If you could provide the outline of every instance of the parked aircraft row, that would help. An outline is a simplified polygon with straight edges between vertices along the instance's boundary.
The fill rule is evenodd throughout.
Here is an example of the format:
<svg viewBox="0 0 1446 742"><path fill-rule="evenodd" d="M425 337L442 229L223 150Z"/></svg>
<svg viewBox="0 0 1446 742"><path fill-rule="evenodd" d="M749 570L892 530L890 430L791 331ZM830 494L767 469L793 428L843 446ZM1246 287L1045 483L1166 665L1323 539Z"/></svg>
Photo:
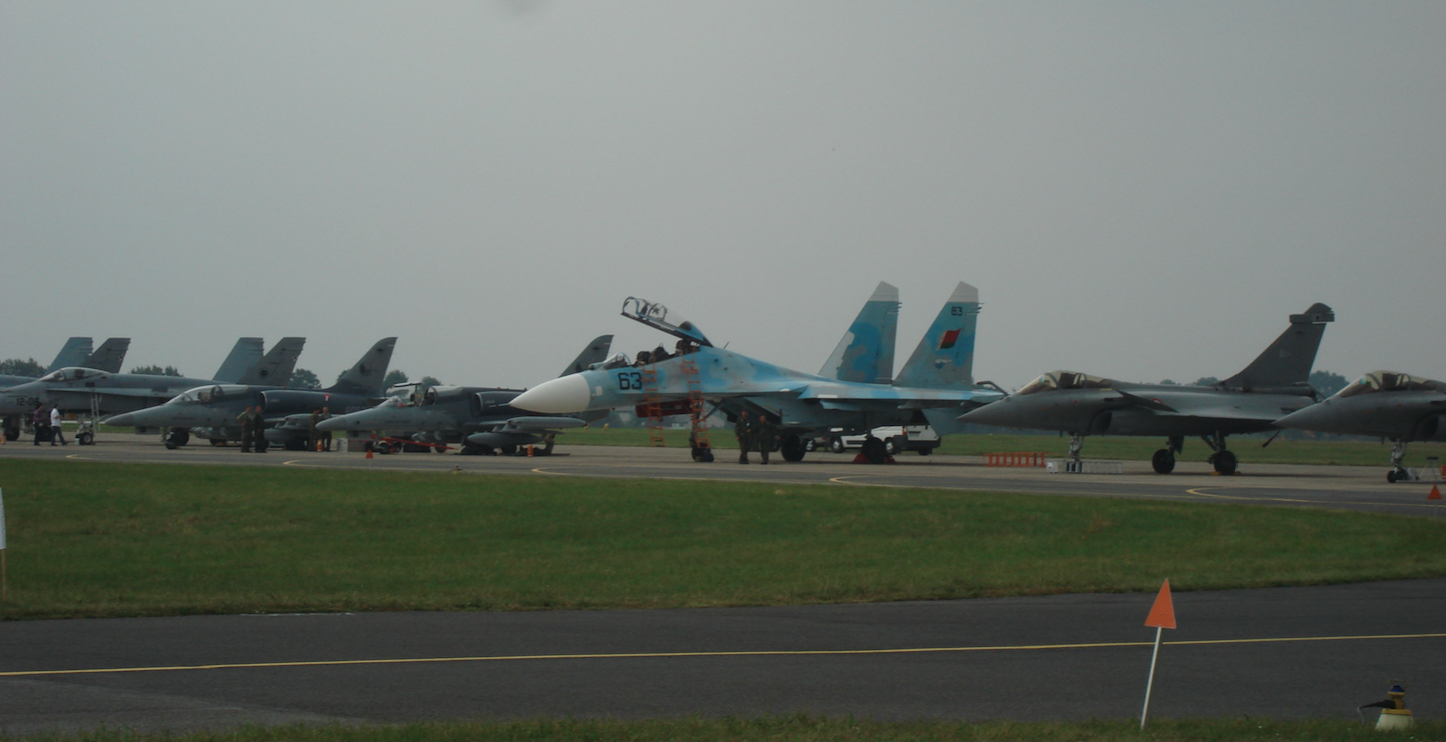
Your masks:
<svg viewBox="0 0 1446 742"><path fill-rule="evenodd" d="M1079 458L1086 435L1162 436L1166 441L1151 462L1158 473L1171 473L1187 437L1199 436L1212 451L1207 460L1222 474L1235 473L1239 460L1225 445L1228 435L1291 428L1390 438L1394 443L1389 481L1406 478L1402 460L1409 441L1446 440L1446 383L1387 371L1373 372L1323 402L1307 380L1332 310L1319 302L1289 319L1287 329L1241 372L1210 386L1136 384L1064 370L1045 373L1011 395L989 382L974 382L972 366L979 305L978 290L960 282L896 376L893 372L899 301L896 287L880 282L817 375L794 371L715 346L696 325L672 315L664 305L629 296L621 315L676 338L674 354L662 349L609 357L612 335L596 337L559 377L527 390L456 386L410 387L389 397L381 387L396 338L379 340L334 386L320 390L286 389L305 339L285 338L263 356L260 338L243 338L210 380L118 373L129 340L112 338L92 355L89 338L72 338L44 376L0 391L0 407L10 439L19 434L19 418L38 404L56 404L62 411L111 416L111 425L170 428L168 447L184 445L192 434L218 444L240 438L239 413L249 405L263 409L269 442L296 448L310 435L310 412L323 406L334 416L316 426L323 431L378 432L424 444L461 444L463 454L507 451L538 442L549 452L556 433L631 407L641 416L689 414L697 421L719 412L732 422L743 412L769 416L779 431L782 456L790 462L805 458L805 441L821 434L866 434L877 427L930 425L940 435L960 432L967 423L1069 432L1071 456ZM868 461L881 462L887 457L885 442L869 436L862 450ZM693 450L694 460L712 460L699 440Z"/></svg>

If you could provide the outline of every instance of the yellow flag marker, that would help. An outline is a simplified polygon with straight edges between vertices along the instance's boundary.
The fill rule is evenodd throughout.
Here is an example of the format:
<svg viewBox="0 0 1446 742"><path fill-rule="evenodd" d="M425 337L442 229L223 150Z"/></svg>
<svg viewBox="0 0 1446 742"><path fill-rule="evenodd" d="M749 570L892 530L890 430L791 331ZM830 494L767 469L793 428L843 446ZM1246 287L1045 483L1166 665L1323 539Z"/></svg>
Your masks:
<svg viewBox="0 0 1446 742"><path fill-rule="evenodd" d="M1172 599L1168 578L1163 584L1147 617L1145 625L1157 628L1157 635L1155 641L1145 699L1141 719L1141 731L1145 728L1146 724L1156 665L1160 648L1163 628L1177 629Z"/></svg>

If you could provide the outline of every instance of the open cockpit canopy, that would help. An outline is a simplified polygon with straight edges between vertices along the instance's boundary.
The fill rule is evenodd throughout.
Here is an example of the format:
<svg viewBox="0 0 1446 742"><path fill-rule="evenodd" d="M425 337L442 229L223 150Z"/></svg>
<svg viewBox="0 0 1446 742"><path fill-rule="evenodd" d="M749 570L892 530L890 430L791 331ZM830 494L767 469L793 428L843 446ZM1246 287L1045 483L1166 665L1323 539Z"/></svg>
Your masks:
<svg viewBox="0 0 1446 742"><path fill-rule="evenodd" d="M1380 392L1425 391L1446 391L1440 382L1390 371L1381 370L1368 373L1336 394L1336 397L1345 398Z"/></svg>
<svg viewBox="0 0 1446 742"><path fill-rule="evenodd" d="M1101 377L1063 370L1057 370L1042 375L1023 387L1016 394L1025 395L1062 389L1099 389L1110 388L1114 385L1111 380Z"/></svg>

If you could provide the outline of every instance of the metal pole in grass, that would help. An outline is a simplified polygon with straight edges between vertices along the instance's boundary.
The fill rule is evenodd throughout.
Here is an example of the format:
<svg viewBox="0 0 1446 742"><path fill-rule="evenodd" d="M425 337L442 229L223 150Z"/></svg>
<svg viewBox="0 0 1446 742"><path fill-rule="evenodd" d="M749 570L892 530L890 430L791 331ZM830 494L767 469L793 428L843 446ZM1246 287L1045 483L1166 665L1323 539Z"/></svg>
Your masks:
<svg viewBox="0 0 1446 742"><path fill-rule="evenodd" d="M1161 643L1163 628L1176 629L1176 624L1168 579L1165 579L1144 625L1157 628L1157 635L1155 640L1140 727L1141 731L1145 729L1157 660Z"/></svg>
<svg viewBox="0 0 1446 742"><path fill-rule="evenodd" d="M0 489L0 600L8 599L8 574L5 561L6 551L6 534L3 499L3 489Z"/></svg>

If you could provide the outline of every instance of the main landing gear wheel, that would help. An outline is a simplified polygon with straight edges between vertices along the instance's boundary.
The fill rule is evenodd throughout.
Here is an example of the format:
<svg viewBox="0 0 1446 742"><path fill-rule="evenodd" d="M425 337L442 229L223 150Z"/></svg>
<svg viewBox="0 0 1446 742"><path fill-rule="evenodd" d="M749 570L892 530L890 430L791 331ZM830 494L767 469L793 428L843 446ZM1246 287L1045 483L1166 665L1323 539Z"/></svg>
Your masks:
<svg viewBox="0 0 1446 742"><path fill-rule="evenodd" d="M1236 456L1230 450L1221 450L1215 454L1213 463L1215 471L1222 475L1233 475L1236 471L1238 462Z"/></svg>
<svg viewBox="0 0 1446 742"><path fill-rule="evenodd" d="M783 437L781 444L781 454L785 461L794 462L801 461L804 457L806 453L806 448L804 444L796 434L790 434Z"/></svg>
<svg viewBox="0 0 1446 742"><path fill-rule="evenodd" d="M86 446L93 445L94 437L92 433L88 432L83 432L78 434L76 438L78 445Z"/></svg>
<svg viewBox="0 0 1446 742"><path fill-rule="evenodd" d="M1152 458L1152 465L1155 472L1161 474L1167 474L1172 472L1176 464L1176 460L1173 451L1166 449L1160 449L1155 452Z"/></svg>
<svg viewBox="0 0 1446 742"><path fill-rule="evenodd" d="M1387 479L1389 483L1403 482L1410 481L1410 476L1408 471L1403 468L1388 470Z"/></svg>
<svg viewBox="0 0 1446 742"><path fill-rule="evenodd" d="M699 463L709 463L714 462L715 458L711 448L703 447L694 447L692 450L692 460Z"/></svg>

